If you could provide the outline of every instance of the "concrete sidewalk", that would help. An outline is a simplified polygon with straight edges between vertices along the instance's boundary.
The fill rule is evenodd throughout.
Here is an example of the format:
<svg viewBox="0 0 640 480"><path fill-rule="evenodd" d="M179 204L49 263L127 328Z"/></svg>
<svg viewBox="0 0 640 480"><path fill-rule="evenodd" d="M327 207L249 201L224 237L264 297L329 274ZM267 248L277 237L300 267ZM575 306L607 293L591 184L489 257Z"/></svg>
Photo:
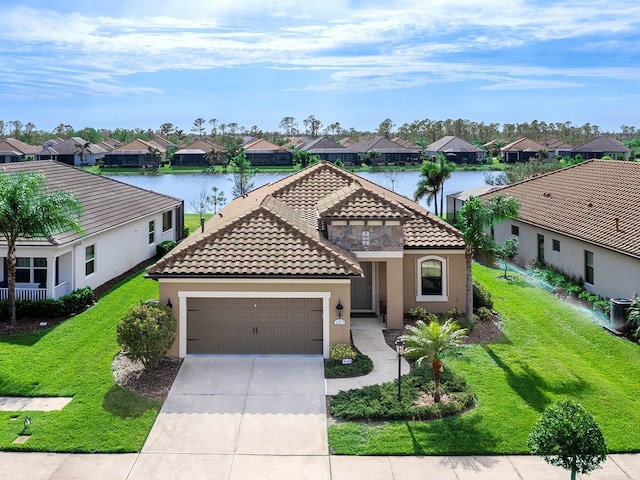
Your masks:
<svg viewBox="0 0 640 480"><path fill-rule="evenodd" d="M275 455L271 456L241 455L199 454L119 454L107 455L0 452L0 466L3 479L18 480L153 480L173 479L198 480L280 480L284 478L295 480L524 480L567 480L570 473L560 468L549 466L541 458L528 456L452 457L441 456L417 457L364 457L320 455L304 456ZM611 454L602 468L587 476L577 476L584 480L640 480L640 454Z"/></svg>
<svg viewBox="0 0 640 480"><path fill-rule="evenodd" d="M386 344L383 333L384 324L375 318L356 318L351 320L351 332L354 345L361 353L370 357L374 366L373 371L367 375L359 377L332 379L326 379L326 395L334 395L341 391L359 388L391 381L398 378L398 360L397 353ZM402 375L409 373L409 363L402 357L401 362Z"/></svg>

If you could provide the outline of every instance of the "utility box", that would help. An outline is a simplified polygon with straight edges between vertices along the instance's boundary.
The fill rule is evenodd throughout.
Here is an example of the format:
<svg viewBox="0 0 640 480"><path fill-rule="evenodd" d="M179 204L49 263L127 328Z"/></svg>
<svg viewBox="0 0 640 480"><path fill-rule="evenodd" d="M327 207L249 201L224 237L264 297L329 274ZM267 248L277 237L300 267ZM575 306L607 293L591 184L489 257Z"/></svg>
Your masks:
<svg viewBox="0 0 640 480"><path fill-rule="evenodd" d="M631 330L632 326L628 321L628 310L634 300L627 298L610 298L610 325L612 329L622 332L626 332Z"/></svg>

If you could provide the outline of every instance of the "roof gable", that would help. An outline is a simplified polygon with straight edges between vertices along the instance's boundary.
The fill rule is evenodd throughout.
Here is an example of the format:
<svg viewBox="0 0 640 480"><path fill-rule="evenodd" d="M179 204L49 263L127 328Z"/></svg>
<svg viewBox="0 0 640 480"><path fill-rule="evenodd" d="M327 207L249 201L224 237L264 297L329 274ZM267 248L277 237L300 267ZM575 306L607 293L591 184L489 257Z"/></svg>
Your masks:
<svg viewBox="0 0 640 480"><path fill-rule="evenodd" d="M320 217L324 219L388 219L405 220L411 217L411 212L399 204L380 195L374 192L364 189L360 183L356 181L350 185L329 194L318 202L318 209Z"/></svg>
<svg viewBox="0 0 640 480"><path fill-rule="evenodd" d="M29 155L36 154L40 149L39 147L27 144L21 141L10 137L8 137L0 141L0 151L14 151L20 154L25 155Z"/></svg>
<svg viewBox="0 0 640 480"><path fill-rule="evenodd" d="M614 153L612 152L627 153L631 150L621 142L615 139L602 135L573 150L576 152L605 152Z"/></svg>
<svg viewBox="0 0 640 480"><path fill-rule="evenodd" d="M120 146L113 150L112 153L132 153L149 152L151 148L158 150L162 153L167 152L164 148L158 145L147 142L141 139L136 139L128 143Z"/></svg>
<svg viewBox="0 0 640 480"><path fill-rule="evenodd" d="M527 138L523 137L501 148L501 152L522 151L537 151L546 149L547 148L543 145Z"/></svg>
<svg viewBox="0 0 640 480"><path fill-rule="evenodd" d="M283 150L283 148L266 140L258 138L251 141L243 145L246 151L257 150Z"/></svg>
<svg viewBox="0 0 640 480"><path fill-rule="evenodd" d="M467 142L466 141L454 136L445 136L425 148L426 151L432 151L439 152L437 151L448 152L477 152L484 151L483 149Z"/></svg>
<svg viewBox="0 0 640 480"><path fill-rule="evenodd" d="M222 225L216 230L200 238L186 248L169 254L147 270L150 275L239 276L291 276L348 277L361 275L362 271L356 259L336 246L320 239L319 235L305 222L291 219L295 214L275 198L268 196L260 207L231 222ZM243 251L242 255L238 255L237 251Z"/></svg>
<svg viewBox="0 0 640 480"><path fill-rule="evenodd" d="M400 145L383 136L376 136L371 139L362 141L352 145L348 148L351 150L360 153L364 153L373 150L381 152L397 152L406 153L411 151L411 150Z"/></svg>

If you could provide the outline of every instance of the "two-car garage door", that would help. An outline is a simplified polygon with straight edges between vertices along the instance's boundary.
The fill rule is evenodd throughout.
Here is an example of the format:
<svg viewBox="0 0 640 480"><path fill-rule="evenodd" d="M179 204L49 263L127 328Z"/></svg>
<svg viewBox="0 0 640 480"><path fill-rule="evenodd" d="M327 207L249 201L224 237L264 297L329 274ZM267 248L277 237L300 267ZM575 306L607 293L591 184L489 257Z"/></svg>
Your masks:
<svg viewBox="0 0 640 480"><path fill-rule="evenodd" d="M187 354L222 353L288 353L321 354L323 349L322 298L188 298L187 303Z"/></svg>

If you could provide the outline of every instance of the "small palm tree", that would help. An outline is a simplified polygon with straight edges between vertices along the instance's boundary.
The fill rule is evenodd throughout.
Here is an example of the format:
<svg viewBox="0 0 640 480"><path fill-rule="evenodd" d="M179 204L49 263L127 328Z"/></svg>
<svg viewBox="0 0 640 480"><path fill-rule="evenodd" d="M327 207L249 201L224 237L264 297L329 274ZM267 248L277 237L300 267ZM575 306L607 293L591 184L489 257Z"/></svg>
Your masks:
<svg viewBox="0 0 640 480"><path fill-rule="evenodd" d="M424 161L421 168L420 179L417 185L417 189L414 193L414 201L419 202L422 198L427 197L427 205L430 205L433 199L435 206L435 214L438 215L438 203L437 198L442 184L442 180L439 168L435 162L429 161Z"/></svg>
<svg viewBox="0 0 640 480"><path fill-rule="evenodd" d="M441 357L444 352L456 346L462 344L467 334L467 330L462 328L454 321L450 319L443 324L436 321L432 321L428 324L421 320L417 321L415 325L411 325L405 326L409 333L400 337L405 341L406 346L405 351L405 355L417 357L416 364L420 367L425 361L430 363L433 371L435 383L435 392L433 397L435 402L439 402L441 397L440 388L440 377L444 365Z"/></svg>

